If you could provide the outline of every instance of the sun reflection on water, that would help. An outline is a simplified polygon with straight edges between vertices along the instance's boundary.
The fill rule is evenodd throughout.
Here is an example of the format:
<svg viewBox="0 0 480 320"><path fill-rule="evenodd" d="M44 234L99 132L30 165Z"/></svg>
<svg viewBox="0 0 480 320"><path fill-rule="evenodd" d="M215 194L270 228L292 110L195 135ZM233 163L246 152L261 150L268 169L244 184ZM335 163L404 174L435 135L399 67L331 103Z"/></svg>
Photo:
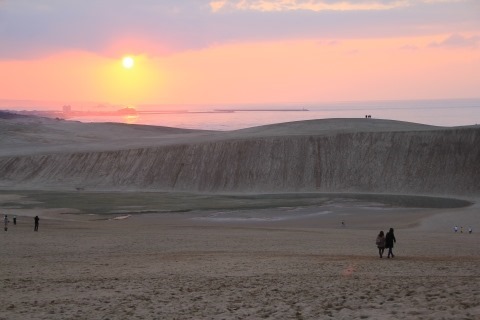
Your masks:
<svg viewBox="0 0 480 320"><path fill-rule="evenodd" d="M138 115L126 115L124 116L123 117L123 122L129 124L136 124L138 120Z"/></svg>

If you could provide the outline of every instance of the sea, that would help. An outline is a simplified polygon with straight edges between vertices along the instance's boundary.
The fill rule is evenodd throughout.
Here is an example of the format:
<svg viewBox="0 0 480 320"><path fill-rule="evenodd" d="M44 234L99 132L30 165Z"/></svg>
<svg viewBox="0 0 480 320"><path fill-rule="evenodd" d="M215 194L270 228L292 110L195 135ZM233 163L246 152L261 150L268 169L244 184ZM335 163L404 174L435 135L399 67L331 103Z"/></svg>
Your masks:
<svg viewBox="0 0 480 320"><path fill-rule="evenodd" d="M253 104L247 105L141 105L135 106L136 114L93 115L75 116L67 119L85 122L115 122L194 129L228 131L278 123L317 119L340 118L361 118L370 117L374 119L387 119L447 127L475 125L480 123L480 98L473 99L414 100L364 101L355 101L307 104L295 104L257 105Z"/></svg>

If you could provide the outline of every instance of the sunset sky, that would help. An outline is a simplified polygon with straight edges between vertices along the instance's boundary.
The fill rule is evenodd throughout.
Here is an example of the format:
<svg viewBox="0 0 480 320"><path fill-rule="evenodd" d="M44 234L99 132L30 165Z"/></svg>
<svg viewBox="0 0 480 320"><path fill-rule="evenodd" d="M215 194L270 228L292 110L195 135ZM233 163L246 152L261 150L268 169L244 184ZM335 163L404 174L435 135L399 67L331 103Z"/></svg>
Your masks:
<svg viewBox="0 0 480 320"><path fill-rule="evenodd" d="M414 99L480 98L480 0L236 0L141 0L137 1L127 0L0 0L0 99L58 101L62 103L89 102L136 105L141 104L276 104L332 101ZM134 59L133 67L125 68L121 61L127 55Z"/></svg>

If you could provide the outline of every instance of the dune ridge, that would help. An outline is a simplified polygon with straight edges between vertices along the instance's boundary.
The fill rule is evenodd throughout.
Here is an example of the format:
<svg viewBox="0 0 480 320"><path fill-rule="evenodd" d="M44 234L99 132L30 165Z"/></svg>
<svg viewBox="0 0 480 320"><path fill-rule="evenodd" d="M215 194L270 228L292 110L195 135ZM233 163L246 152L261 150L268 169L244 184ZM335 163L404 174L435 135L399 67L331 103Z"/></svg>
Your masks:
<svg viewBox="0 0 480 320"><path fill-rule="evenodd" d="M16 155L5 153L0 155L0 188L115 190L140 190L212 192L368 192L446 195L480 195L480 127L443 128L388 120L328 119L283 124L226 132L212 132L157 130L158 136L152 136L153 129L141 129L142 134L133 135L131 127L125 126L129 132L125 139L102 136L92 142L70 143L68 147L52 144L34 151L27 146L28 154L18 149ZM112 124L94 124L96 132L111 129ZM116 132L115 137L123 136Z"/></svg>

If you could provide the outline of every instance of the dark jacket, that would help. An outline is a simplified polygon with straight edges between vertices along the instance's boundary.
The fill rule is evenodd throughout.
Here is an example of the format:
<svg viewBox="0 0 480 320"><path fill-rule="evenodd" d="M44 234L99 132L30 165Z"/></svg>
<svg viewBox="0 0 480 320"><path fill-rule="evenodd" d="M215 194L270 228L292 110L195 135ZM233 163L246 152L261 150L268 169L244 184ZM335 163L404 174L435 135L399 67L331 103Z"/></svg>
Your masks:
<svg viewBox="0 0 480 320"><path fill-rule="evenodd" d="M387 232L385 239L385 247L388 248L393 248L394 244L394 242L396 242L395 236L394 236L393 232Z"/></svg>

